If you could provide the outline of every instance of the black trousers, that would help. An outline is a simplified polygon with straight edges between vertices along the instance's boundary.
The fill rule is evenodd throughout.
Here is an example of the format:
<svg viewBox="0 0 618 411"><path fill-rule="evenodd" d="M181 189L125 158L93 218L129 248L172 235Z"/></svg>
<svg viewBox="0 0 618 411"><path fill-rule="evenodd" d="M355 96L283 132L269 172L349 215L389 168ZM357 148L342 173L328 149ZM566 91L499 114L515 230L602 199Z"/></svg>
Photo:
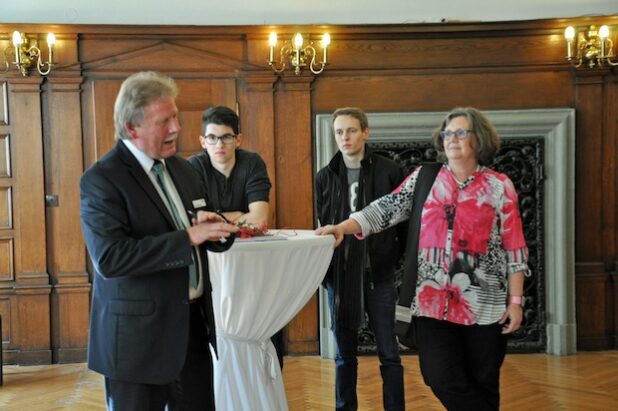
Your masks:
<svg viewBox="0 0 618 411"><path fill-rule="evenodd" d="M478 411L487 410L498 410L500 401L499 386L500 369L506 353L506 336L500 333L503 327L499 324L466 326L419 316L416 320L417 344L421 371L425 382L449 411L470 410Z"/></svg>
<svg viewBox="0 0 618 411"><path fill-rule="evenodd" d="M176 380L169 384L160 385L135 383L105 378L105 390L107 409L113 411L215 411L214 398L213 373L212 359L208 343L208 334L204 324L202 309L199 303L191 303L190 308L191 313L190 324L190 336L185 363L180 374Z"/></svg>

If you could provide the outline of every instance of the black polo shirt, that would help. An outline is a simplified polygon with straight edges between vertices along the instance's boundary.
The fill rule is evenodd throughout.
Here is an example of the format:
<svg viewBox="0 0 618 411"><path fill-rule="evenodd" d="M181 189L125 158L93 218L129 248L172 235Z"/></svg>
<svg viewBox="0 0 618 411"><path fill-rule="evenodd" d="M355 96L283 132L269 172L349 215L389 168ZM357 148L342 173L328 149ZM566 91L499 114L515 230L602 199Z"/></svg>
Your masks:
<svg viewBox="0 0 618 411"><path fill-rule="evenodd" d="M246 214L249 210L249 204L258 201L268 202L271 185L263 159L256 153L236 148L236 162L228 178L214 168L206 151L193 156L188 159L204 178L210 203L213 209L221 212L232 211L240 211Z"/></svg>

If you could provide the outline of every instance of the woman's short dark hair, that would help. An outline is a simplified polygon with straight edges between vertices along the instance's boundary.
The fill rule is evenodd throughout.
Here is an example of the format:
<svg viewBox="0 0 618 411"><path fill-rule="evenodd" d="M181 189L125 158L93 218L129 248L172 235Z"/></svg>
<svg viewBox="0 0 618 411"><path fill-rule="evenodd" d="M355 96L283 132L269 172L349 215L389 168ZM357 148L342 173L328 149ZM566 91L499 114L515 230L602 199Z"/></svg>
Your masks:
<svg viewBox="0 0 618 411"><path fill-rule="evenodd" d="M237 135L239 134L239 118L237 114L231 109L227 107L223 106L214 106L204 111L202 115L202 129L204 133L208 124L214 124L226 126L232 128L233 132Z"/></svg>
<svg viewBox="0 0 618 411"><path fill-rule="evenodd" d="M488 118L477 109L470 107L460 107L452 110L445 116L441 124L433 133L432 137L434 146L438 153L438 161L447 161L444 151L444 147L440 132L445 130L451 120L457 117L465 117L468 121L476 142L475 147L475 153L478 164L486 166L490 165L494 157L497 153L500 147L500 141L497 131Z"/></svg>

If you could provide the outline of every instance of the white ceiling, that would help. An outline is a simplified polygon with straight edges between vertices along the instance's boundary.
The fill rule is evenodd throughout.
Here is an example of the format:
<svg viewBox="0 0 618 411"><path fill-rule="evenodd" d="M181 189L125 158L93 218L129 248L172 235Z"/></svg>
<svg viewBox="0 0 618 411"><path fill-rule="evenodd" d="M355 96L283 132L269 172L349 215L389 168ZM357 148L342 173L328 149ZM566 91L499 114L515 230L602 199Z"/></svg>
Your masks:
<svg viewBox="0 0 618 411"><path fill-rule="evenodd" d="M609 15L618 14L618 0L380 0L306 0L302 2L290 0L112 0L0 0L0 23L105 24L163 24L186 25L263 25L286 24L390 24L436 22L447 20L488 21L526 20L544 18L562 18L595 15Z"/></svg>

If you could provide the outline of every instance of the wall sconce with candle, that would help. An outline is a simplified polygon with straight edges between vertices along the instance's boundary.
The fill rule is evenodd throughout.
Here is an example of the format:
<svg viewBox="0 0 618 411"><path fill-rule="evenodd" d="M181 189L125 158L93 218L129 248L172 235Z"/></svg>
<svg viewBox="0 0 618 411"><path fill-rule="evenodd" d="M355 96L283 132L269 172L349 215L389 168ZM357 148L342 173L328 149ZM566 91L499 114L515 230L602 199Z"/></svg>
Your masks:
<svg viewBox="0 0 618 411"><path fill-rule="evenodd" d="M323 34L321 42L322 52L322 61L316 64L316 56L317 52L312 42L303 47L304 39L300 33L296 33L290 41L285 41L279 50L279 62L275 61L274 57L278 39L277 34L273 32L269 37L269 59L267 63L273 70L277 74L282 73L285 69L288 61L294 69L295 74L299 75L302 69L307 66L307 60L310 69L313 74L320 74L328 63L327 50L330 44L330 35L327 33Z"/></svg>
<svg viewBox="0 0 618 411"><path fill-rule="evenodd" d="M32 66L36 64L37 71L42 75L46 75L50 73L53 65L53 52L56 39L53 33L47 34L48 57L48 61L43 61L41 49L38 46L38 41L35 39L31 40L25 34L18 31L14 31L12 37L13 47L7 47L4 51L4 72L8 72L11 64L20 71L23 76L28 76ZM13 53L13 58L10 64L9 55Z"/></svg>
<svg viewBox="0 0 618 411"><path fill-rule="evenodd" d="M597 29L596 26L590 26L587 30L576 32L575 28L571 26L567 27L564 35L567 42L567 52L566 59L576 67L580 67L585 61L589 68L600 67L606 63L612 66L618 65L618 61L614 62L611 58L614 57L613 50L613 42L609 37L610 33L609 28L606 24Z"/></svg>

